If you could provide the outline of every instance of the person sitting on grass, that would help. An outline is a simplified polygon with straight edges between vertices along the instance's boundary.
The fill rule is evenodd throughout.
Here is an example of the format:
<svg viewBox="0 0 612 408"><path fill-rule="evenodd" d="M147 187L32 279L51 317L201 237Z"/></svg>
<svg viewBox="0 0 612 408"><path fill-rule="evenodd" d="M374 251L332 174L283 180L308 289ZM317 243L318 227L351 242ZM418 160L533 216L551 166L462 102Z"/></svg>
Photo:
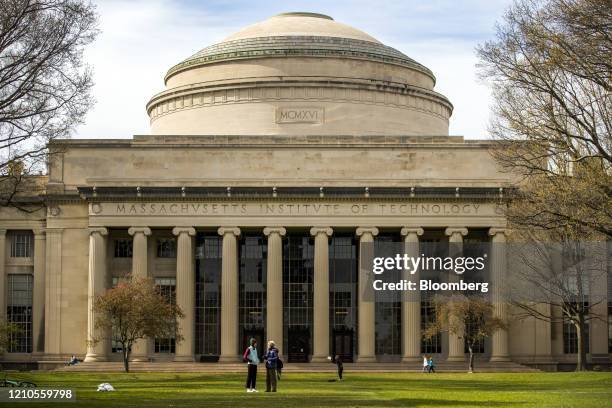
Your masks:
<svg viewBox="0 0 612 408"><path fill-rule="evenodd" d="M257 341L253 337L250 341L250 345L245 351L243 355L243 361L247 362L248 370L247 375L246 388L247 392L257 392L256 387L257 366L260 361L258 356L257 347L256 349Z"/></svg>
<svg viewBox="0 0 612 408"><path fill-rule="evenodd" d="M268 343L268 348L266 352L263 357L266 362L266 392L277 392L277 374L276 372L279 358L278 355L278 350L275 345L274 341L270 340Z"/></svg>
<svg viewBox="0 0 612 408"><path fill-rule="evenodd" d="M68 365L75 365L79 363L79 362L78 358L74 355L73 354L68 362Z"/></svg>
<svg viewBox="0 0 612 408"><path fill-rule="evenodd" d="M430 357L428 361L428 372L431 373L435 373L435 365L432 357Z"/></svg>

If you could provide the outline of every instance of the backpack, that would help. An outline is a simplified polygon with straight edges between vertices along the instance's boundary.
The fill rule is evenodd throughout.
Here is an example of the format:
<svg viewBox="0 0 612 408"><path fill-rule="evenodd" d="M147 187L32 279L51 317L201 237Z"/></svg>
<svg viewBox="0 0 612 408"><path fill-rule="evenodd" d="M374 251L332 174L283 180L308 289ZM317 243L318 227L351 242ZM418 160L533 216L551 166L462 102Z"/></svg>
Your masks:
<svg viewBox="0 0 612 408"><path fill-rule="evenodd" d="M282 370L283 366L283 363L279 356L276 362L276 367L278 370Z"/></svg>
<svg viewBox="0 0 612 408"><path fill-rule="evenodd" d="M248 363L249 361L249 359L250 347L247 347L244 353L243 354L243 362Z"/></svg>

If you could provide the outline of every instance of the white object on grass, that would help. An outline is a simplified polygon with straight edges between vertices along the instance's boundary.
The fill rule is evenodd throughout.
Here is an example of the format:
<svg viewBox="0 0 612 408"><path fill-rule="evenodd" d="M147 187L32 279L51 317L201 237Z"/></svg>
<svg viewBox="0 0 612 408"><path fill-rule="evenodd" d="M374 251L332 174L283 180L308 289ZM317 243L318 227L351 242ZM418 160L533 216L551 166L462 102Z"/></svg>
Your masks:
<svg viewBox="0 0 612 408"><path fill-rule="evenodd" d="M115 391L114 387L109 383L102 383L98 385L97 391Z"/></svg>

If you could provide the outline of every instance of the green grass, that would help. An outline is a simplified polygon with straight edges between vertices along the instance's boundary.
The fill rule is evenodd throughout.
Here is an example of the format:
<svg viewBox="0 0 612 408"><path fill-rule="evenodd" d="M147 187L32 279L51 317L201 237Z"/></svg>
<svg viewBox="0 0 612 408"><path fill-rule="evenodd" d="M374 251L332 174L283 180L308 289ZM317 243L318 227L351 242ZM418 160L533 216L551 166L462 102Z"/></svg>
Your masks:
<svg viewBox="0 0 612 408"><path fill-rule="evenodd" d="M244 375L233 374L107 373L30 372L26 373L10 373L8 378L34 381L41 387L70 387L77 391L77 404L64 405L70 407L242 407L387 407L435 407L439 406L462 407L612 407L612 373L540 373L450 374L390 373L346 373L344 382L328 382L334 375L321 373L311 374L285 373L276 394L265 394L265 375L260 371L258 378L259 394L247 394L243 387ZM96 392L97 384L107 381L116 387L116 392ZM57 403L19 403L18 407L65 406Z"/></svg>

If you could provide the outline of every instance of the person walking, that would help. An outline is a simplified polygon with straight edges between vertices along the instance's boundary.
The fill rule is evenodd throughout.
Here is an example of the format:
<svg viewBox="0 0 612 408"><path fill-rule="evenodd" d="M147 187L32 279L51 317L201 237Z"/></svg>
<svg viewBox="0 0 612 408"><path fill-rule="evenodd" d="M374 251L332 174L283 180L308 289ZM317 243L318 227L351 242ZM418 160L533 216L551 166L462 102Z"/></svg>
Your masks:
<svg viewBox="0 0 612 408"><path fill-rule="evenodd" d="M428 372L431 373L435 373L435 365L432 357L430 357L428 361Z"/></svg>
<svg viewBox="0 0 612 408"><path fill-rule="evenodd" d="M428 359L427 355L423 355L423 363L422 372L424 373L429 372L429 368Z"/></svg>
<svg viewBox="0 0 612 408"><path fill-rule="evenodd" d="M279 357L279 352L275 345L274 341L270 340L268 343L268 347L266 352L263 357L266 362L266 392L277 392L277 372Z"/></svg>
<svg viewBox="0 0 612 408"><path fill-rule="evenodd" d="M336 355L333 359L330 357L327 358L332 361L331 362L336 364L337 368L337 373L339 380L343 380L343 363L342 359L340 355Z"/></svg>
<svg viewBox="0 0 612 408"><path fill-rule="evenodd" d="M247 375L246 388L247 392L258 392L256 388L257 366L260 362L257 349L257 342L255 338L251 338L250 342L250 346L247 347L243 355L243 361L247 362L248 370Z"/></svg>

